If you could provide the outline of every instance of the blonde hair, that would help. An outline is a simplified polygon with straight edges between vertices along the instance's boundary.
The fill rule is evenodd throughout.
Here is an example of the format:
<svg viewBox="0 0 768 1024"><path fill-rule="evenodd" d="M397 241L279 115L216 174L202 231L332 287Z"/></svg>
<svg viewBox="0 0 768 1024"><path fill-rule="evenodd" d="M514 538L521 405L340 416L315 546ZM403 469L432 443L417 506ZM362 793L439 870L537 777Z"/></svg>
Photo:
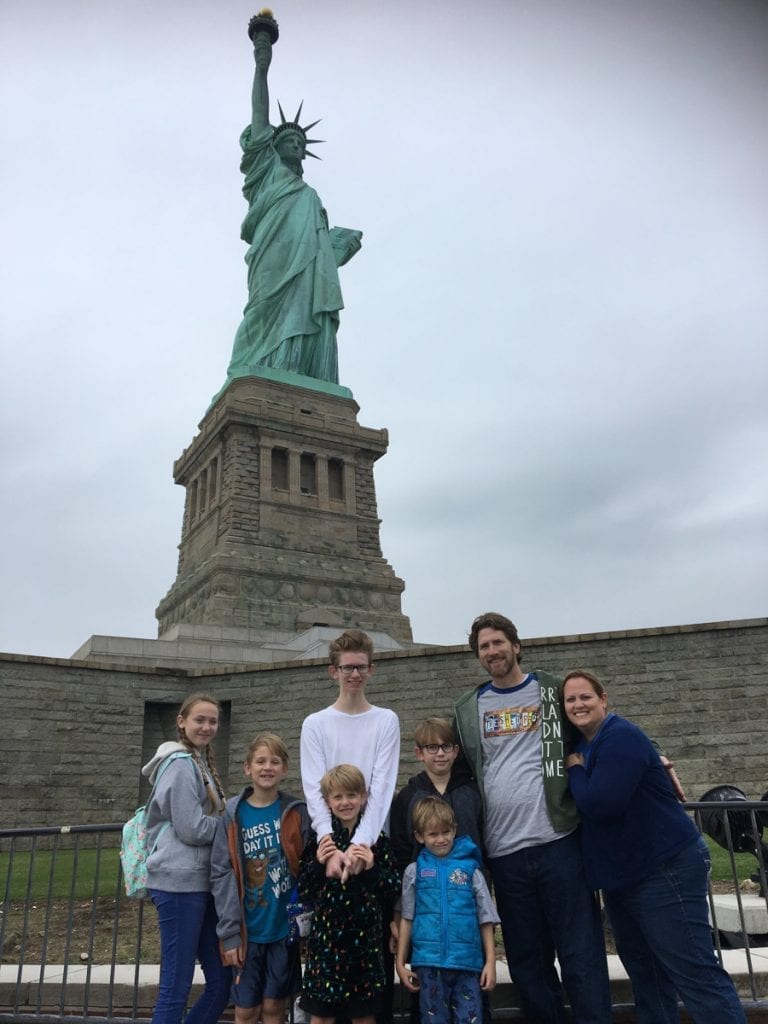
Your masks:
<svg viewBox="0 0 768 1024"><path fill-rule="evenodd" d="M215 813L219 814L223 811L225 800L223 786L215 766L214 756L212 747L209 743L204 749L204 760L214 784L216 791L215 795L207 781L203 771L203 779L209 794L209 798ZM206 693L198 692L190 695L185 699L178 711L178 717L186 720L195 705L201 703L209 703L215 706L221 717L221 706L218 700ZM182 725L177 723L177 728L179 741L185 746L196 762L200 764L201 756L200 751L189 741Z"/></svg>
<svg viewBox="0 0 768 1024"><path fill-rule="evenodd" d="M247 763L251 761L257 749L262 746L266 747L272 755L280 758L283 764L287 766L289 758L287 747L282 739L275 733L267 731L258 734L253 737L249 743L245 760Z"/></svg>
<svg viewBox="0 0 768 1024"><path fill-rule="evenodd" d="M451 828L455 829L457 824L455 815L452 807L439 797L429 796L418 801L415 805L412 812L412 823L414 832L423 835L429 826L433 823L440 827Z"/></svg>
<svg viewBox="0 0 768 1024"><path fill-rule="evenodd" d="M332 792L339 790L363 795L366 795L366 783L363 774L356 766L348 764L341 764L331 769L323 775L320 781L320 787L323 798L327 801Z"/></svg>

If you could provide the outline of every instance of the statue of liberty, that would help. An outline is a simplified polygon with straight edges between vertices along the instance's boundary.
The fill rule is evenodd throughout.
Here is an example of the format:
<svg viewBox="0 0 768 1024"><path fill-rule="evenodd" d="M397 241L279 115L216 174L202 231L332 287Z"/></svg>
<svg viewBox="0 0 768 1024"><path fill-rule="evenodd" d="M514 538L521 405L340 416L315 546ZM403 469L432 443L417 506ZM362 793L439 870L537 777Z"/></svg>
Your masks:
<svg viewBox="0 0 768 1024"><path fill-rule="evenodd" d="M239 138L243 153L241 169L245 177L243 192L249 206L240 234L249 246L245 259L248 267L248 301L236 336L224 390L234 378L254 375L289 381L291 373L338 385L337 329L343 304L337 268L345 264L360 249L362 232L343 228L329 230L327 216L317 193L303 181L303 159L311 155L306 146L319 140L307 139L307 131L319 122L300 126L301 105L293 121L287 121L279 104L281 123L275 128L270 125L267 76L279 28L267 9L251 19L248 30L254 46L255 69L252 93L252 119Z"/></svg>

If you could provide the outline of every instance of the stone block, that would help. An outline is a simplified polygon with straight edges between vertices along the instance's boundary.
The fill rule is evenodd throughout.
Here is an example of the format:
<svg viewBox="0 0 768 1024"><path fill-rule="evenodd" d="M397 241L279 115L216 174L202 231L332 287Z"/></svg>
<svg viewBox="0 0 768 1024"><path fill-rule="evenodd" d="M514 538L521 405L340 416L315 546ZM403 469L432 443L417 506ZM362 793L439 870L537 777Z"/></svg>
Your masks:
<svg viewBox="0 0 768 1024"><path fill-rule="evenodd" d="M743 893L738 898L736 894L714 894L713 901L718 930L736 933L740 933L741 927L739 909L739 898L743 912L745 929L748 935L768 935L768 905L765 898L753 894ZM712 915L710 910L709 917L712 926Z"/></svg>

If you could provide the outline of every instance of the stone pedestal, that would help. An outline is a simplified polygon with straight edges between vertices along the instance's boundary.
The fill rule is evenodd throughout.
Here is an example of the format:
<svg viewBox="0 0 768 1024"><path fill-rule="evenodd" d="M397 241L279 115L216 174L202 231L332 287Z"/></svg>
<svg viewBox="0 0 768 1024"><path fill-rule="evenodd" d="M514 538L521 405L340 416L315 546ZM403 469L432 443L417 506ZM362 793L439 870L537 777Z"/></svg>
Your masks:
<svg viewBox="0 0 768 1024"><path fill-rule="evenodd" d="M387 431L366 428L357 423L358 406L354 400L254 377L235 380L205 415L198 434L174 465L174 480L187 489L177 579L156 610L161 636L177 623L296 633L318 626L383 632L407 646L413 641L409 622L400 607L404 584L381 554L372 464L387 451Z"/></svg>

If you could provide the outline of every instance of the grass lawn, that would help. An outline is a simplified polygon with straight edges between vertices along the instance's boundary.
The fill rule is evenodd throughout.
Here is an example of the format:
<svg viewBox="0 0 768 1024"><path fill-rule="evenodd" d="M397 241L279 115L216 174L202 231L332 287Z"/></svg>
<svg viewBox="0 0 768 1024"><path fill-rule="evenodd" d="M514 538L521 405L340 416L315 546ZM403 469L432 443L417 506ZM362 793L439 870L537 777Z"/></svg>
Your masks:
<svg viewBox="0 0 768 1024"><path fill-rule="evenodd" d="M734 879L730 853L705 836L712 858L711 878L712 882L733 883ZM734 855L737 875L739 883L749 878L758 868L757 859L751 854L741 853Z"/></svg>
<svg viewBox="0 0 768 1024"><path fill-rule="evenodd" d="M49 896L58 899L73 897L77 899L116 895L119 858L117 849L80 849L77 853L77 862L75 871L75 854L72 850L48 851L37 851L33 859L29 853L15 853L8 897L13 900L24 899L28 891L33 899L41 899ZM712 882L733 883L733 870L729 853L706 837L712 858ZM749 878L757 867L757 861L752 854L736 854L734 858L739 882ZM0 891L6 891L9 854L0 852Z"/></svg>
<svg viewBox="0 0 768 1024"><path fill-rule="evenodd" d="M59 899L72 897L79 899L97 896L115 896L117 892L117 880L119 864L118 849L79 849L75 860L75 853L71 850L25 852L14 852L10 879L8 878L9 854L0 852L0 890L12 900L24 899L28 892L32 899L54 898Z"/></svg>

